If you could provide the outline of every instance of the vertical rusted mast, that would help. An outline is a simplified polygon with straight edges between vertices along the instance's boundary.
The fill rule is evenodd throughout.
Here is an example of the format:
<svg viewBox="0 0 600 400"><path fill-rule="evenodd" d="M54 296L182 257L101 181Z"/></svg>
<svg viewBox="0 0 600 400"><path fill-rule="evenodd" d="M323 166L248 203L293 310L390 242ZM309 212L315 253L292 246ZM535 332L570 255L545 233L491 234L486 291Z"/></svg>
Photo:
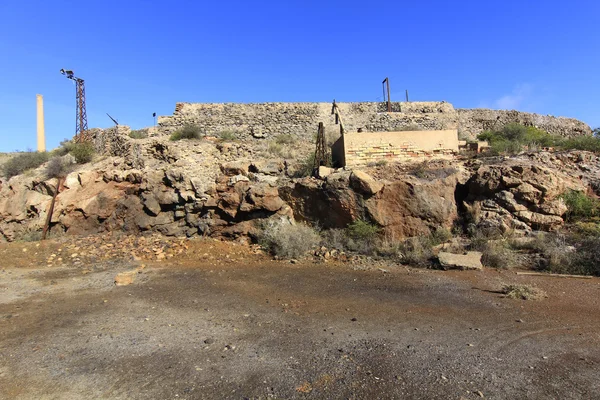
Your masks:
<svg viewBox="0 0 600 400"><path fill-rule="evenodd" d="M391 112L392 111L391 107L390 92L389 78L387 76L382 82L383 88L384 102L386 99L386 87L387 89L387 112Z"/></svg>
<svg viewBox="0 0 600 400"><path fill-rule="evenodd" d="M90 139L87 136L88 127L86 105L85 83L83 79L74 76L74 72L71 70L60 69L60 73L64 75L69 79L74 81L76 85L76 123L75 142L84 142Z"/></svg>
<svg viewBox="0 0 600 400"><path fill-rule="evenodd" d="M87 141L86 132L87 134L88 128L86 105L85 84L83 79L75 78L76 86L77 115L76 136L76 141L81 142Z"/></svg>

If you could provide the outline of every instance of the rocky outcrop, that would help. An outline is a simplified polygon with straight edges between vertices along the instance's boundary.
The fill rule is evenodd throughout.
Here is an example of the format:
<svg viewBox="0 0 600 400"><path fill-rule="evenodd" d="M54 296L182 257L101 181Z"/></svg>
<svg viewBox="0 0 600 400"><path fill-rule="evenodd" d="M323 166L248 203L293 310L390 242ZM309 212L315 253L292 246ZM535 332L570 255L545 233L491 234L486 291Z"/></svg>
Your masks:
<svg viewBox="0 0 600 400"><path fill-rule="evenodd" d="M381 226L389 238L400 238L429 234L440 227L450 228L457 217L457 209L454 195L457 184L466 178L462 172L457 171L450 176L441 179L425 180L406 175L391 182L376 181L363 171L341 171L330 175L323 181L312 179L306 179L280 189L280 195L293 208L295 218L316 223L325 228L344 228L355 219L363 219Z"/></svg>
<svg viewBox="0 0 600 400"><path fill-rule="evenodd" d="M86 234L105 231L156 232L169 236L213 235L237 238L254 235L259 220L283 217L309 221L323 228L343 228L359 218L380 226L387 238L396 239L429 234L440 228L450 229L461 216L469 215L472 224L499 228L503 231L510 229L528 230L532 229L553 230L561 226L566 208L559 196L568 189L600 191L600 158L588 152L544 153L524 154L514 159L481 162L455 161L415 168L400 163L357 170L327 170L320 179L311 178L293 179L287 176L293 168L290 162L269 156L262 158L244 144L205 140L174 142L159 137L133 141L127 138L129 157L105 155L94 164L79 165L67 178L57 200L51 223L51 234ZM42 229L52 197L57 190L57 179L45 179L43 167L0 182L0 240L15 240Z"/></svg>
<svg viewBox="0 0 600 400"><path fill-rule="evenodd" d="M585 190L585 186L581 180L564 174L557 170L522 160L516 160L501 164L481 166L470 179L467 184L469 195L464 204L475 225L496 228L503 232L510 229L527 230L554 230L560 227L564 222L562 217L568 209L559 196L568 190Z"/></svg>

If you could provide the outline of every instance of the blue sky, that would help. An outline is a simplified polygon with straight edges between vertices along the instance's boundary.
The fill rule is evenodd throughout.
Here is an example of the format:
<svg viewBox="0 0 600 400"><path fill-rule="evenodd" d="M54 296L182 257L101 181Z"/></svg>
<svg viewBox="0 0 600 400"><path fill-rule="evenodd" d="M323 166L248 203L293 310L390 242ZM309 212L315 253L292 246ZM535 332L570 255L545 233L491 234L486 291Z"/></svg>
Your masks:
<svg viewBox="0 0 600 400"><path fill-rule="evenodd" d="M445 100L461 108L483 107L512 109L579 118L594 127L600 126L600 38L598 1L464 1L391 2L315 1L161 1L115 0L68 2L25 0L21 2L0 0L0 152L36 148L35 94L44 94L47 144L50 149L75 133L75 85L59 73L60 68L71 69L86 81L89 127L107 127L113 125L106 113L135 128L153 125L152 113L171 115L176 102L248 102L339 101L381 101L381 80L389 75L393 100L401 100L407 88L412 100Z"/></svg>

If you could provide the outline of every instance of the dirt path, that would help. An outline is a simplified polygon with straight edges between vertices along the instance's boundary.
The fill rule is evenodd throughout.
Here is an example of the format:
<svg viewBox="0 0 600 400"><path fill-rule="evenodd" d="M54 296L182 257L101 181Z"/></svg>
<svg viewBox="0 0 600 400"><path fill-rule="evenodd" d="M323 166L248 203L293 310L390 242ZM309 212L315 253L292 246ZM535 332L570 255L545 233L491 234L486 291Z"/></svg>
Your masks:
<svg viewBox="0 0 600 400"><path fill-rule="evenodd" d="M386 273L377 269L358 272L347 265L316 263L293 264L269 261L265 256L251 254L245 247L199 240L182 255L148 263L133 285L118 287L112 283L116 273L136 267L141 261L104 260L99 263L40 267L59 244L29 245L0 245L0 398L35 399L53 398L68 399L97 398L117 399L374 398L431 399L600 399L600 279L580 280L517 276L509 271L453 272L392 268ZM535 283L550 296L540 302L505 299L497 291L503 283Z"/></svg>

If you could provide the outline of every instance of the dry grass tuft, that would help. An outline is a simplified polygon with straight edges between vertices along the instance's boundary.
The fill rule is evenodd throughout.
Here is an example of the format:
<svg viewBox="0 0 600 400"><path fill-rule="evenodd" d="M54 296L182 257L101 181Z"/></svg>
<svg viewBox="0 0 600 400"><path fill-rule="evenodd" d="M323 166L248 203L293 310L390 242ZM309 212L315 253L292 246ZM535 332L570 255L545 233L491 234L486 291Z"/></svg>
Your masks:
<svg viewBox="0 0 600 400"><path fill-rule="evenodd" d="M501 291L506 297L515 299L528 300L540 300L547 297L546 293L542 290L534 286L529 285L513 284L509 284L502 287Z"/></svg>

